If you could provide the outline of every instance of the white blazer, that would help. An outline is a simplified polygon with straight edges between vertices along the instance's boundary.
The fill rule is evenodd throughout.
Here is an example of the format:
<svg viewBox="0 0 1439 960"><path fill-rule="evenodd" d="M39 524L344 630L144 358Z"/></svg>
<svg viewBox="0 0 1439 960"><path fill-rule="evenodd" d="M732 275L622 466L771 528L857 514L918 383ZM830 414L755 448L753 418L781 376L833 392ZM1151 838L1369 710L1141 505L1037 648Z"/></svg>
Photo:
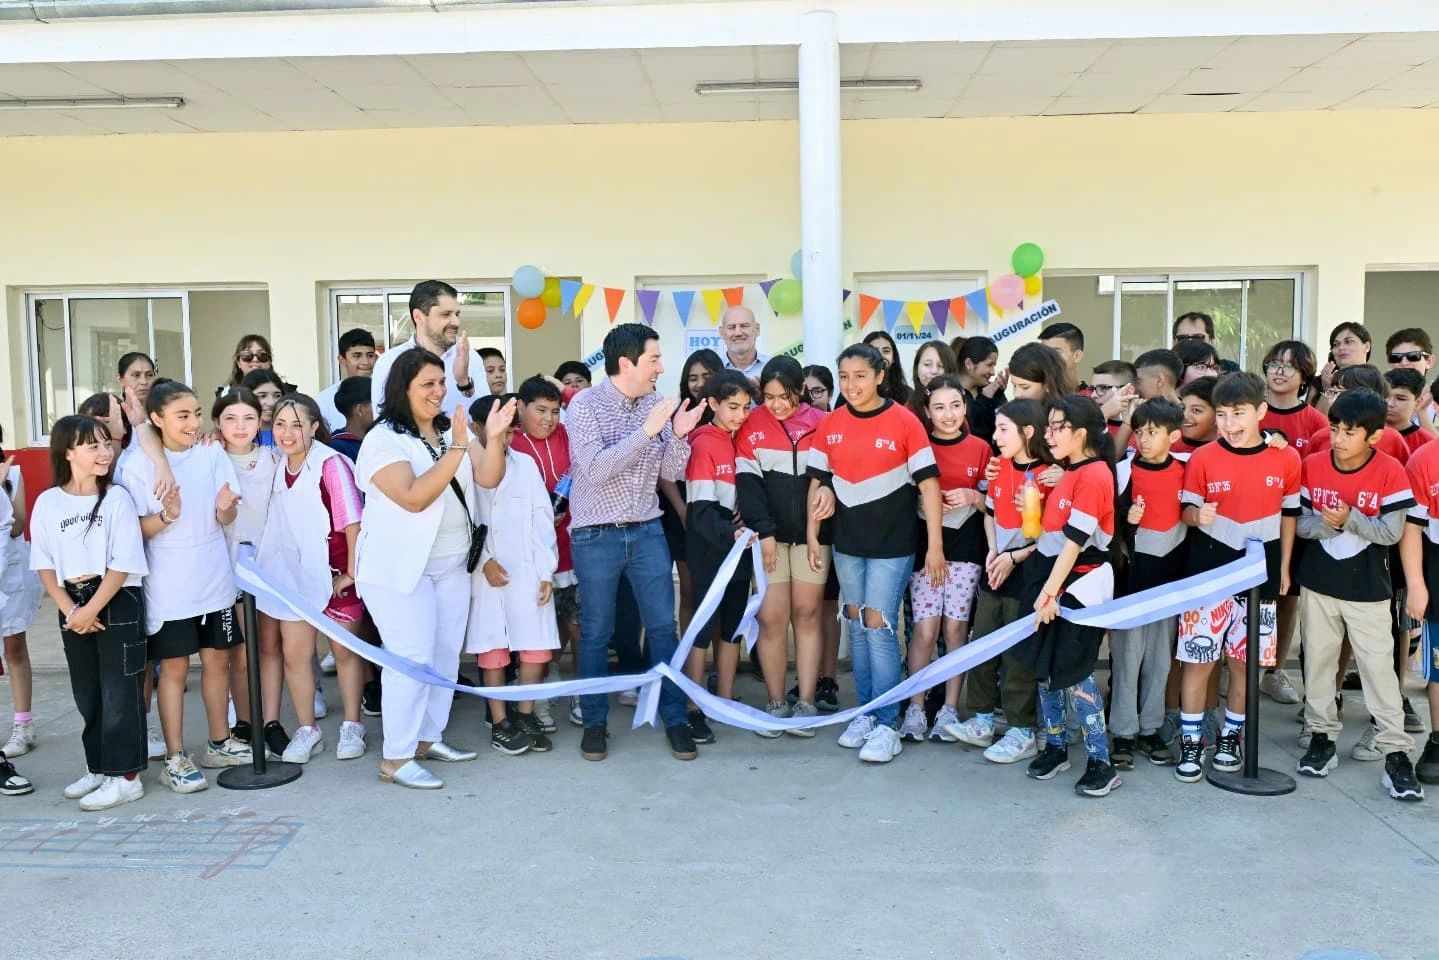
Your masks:
<svg viewBox="0 0 1439 960"><path fill-rule="evenodd" d="M357 583L381 585L392 591L404 593L414 590L426 566L439 529L444 507L440 498L418 513L410 512L388 498L373 482L374 475L383 468L397 462L408 462L416 478L433 467L434 461L419 438L398 433L387 423L376 423L363 440L356 466L356 481L366 497L362 524L357 546ZM465 495L472 520L477 522L477 488L473 478L473 468L468 457L454 475ZM447 484L440 497L452 497L454 493Z"/></svg>
<svg viewBox="0 0 1439 960"><path fill-rule="evenodd" d="M293 486L287 486L283 462L274 470L272 486L269 492L269 509L255 555L256 564L272 581L290 586L304 600L321 610L328 604L333 588L328 548L331 523L321 495L321 476L325 461L341 454L317 440L312 445ZM278 620L299 620L288 608L268 602L264 597L257 597L257 606L261 611Z"/></svg>

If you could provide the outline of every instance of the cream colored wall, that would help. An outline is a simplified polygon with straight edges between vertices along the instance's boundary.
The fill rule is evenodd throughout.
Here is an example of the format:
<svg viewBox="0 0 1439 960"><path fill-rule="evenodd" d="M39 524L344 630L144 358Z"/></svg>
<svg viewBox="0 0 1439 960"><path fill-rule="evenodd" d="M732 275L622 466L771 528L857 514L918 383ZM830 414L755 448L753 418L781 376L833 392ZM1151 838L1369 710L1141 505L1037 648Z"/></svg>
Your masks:
<svg viewBox="0 0 1439 960"><path fill-rule="evenodd" d="M10 362L0 372L0 392L22 402L24 369L19 289L35 285L253 283L267 285L273 342L291 377L321 383L330 352L322 291L331 282L398 276L504 276L525 261L602 284L632 287L637 277L784 273L799 240L796 124L778 123L490 128L305 133L0 139L0 170L46 170L43 182L9 176L0 196L11 228L0 234L0 284L5 285ZM1428 163L1439 140L1439 113L1419 111L846 122L844 132L846 275L895 271L1007 271L1008 250L1024 239L1041 243L1053 268L1088 270L1304 267L1316 270L1308 331L1364 315L1365 264L1439 263L1439 188ZM596 349L609 322L598 294L584 317L582 348ZM783 348L798 326L791 319L766 326L768 348ZM196 349L226 351L232 344L197 344Z"/></svg>

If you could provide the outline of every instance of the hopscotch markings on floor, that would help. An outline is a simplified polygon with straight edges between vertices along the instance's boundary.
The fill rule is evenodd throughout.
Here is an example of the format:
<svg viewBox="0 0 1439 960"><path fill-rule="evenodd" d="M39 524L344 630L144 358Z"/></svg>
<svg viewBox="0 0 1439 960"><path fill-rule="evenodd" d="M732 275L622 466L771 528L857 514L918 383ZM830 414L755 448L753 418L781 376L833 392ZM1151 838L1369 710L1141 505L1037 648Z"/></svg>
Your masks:
<svg viewBox="0 0 1439 960"><path fill-rule="evenodd" d="M235 807L211 818L195 810L185 810L170 819L147 813L125 818L110 816L89 820L0 819L0 869L25 867L71 870L166 868L196 871L201 879L213 879L232 869L254 870L267 868L297 835L303 824L293 817L255 818L253 811Z"/></svg>

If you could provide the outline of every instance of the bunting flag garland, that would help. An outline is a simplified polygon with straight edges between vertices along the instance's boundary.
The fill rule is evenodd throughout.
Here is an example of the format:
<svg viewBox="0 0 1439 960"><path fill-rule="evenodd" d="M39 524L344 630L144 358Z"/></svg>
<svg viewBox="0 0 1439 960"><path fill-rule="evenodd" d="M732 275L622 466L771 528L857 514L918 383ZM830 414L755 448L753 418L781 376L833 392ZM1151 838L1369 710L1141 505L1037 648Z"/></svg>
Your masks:
<svg viewBox="0 0 1439 960"><path fill-rule="evenodd" d="M882 306L886 331L892 334L900 312L904 306L904 301L886 299L882 301Z"/></svg>
<svg viewBox="0 0 1439 960"><path fill-rule="evenodd" d="M655 311L658 303L660 291L641 289L635 291L636 298L640 305L647 324L653 324Z"/></svg>
<svg viewBox="0 0 1439 960"><path fill-rule="evenodd" d="M859 294L859 323L862 328L868 322L881 302L878 298L864 294Z"/></svg>
<svg viewBox="0 0 1439 960"><path fill-rule="evenodd" d="M966 324L967 303L963 297L955 297L950 300L949 305L949 309L951 317L960 329L964 328Z"/></svg>
<svg viewBox="0 0 1439 960"><path fill-rule="evenodd" d="M964 296L964 300L969 310L974 313L980 323L987 323L990 311L987 290L981 289Z"/></svg>
<svg viewBox="0 0 1439 960"><path fill-rule="evenodd" d="M742 285L733 287L725 288L722 291L725 301L730 307L734 307L742 305L744 296L744 287Z"/></svg>
<svg viewBox="0 0 1439 960"><path fill-rule="evenodd" d="M842 303L847 301L852 294L852 291L849 289L842 289Z"/></svg>
<svg viewBox="0 0 1439 960"><path fill-rule="evenodd" d="M561 314L568 314L582 285L580 281L565 279L561 279L560 283L561 299ZM576 317L580 311L576 310Z"/></svg>
<svg viewBox="0 0 1439 960"><path fill-rule="evenodd" d="M907 301L904 306L904 312L916 333L919 333L923 327L924 319L927 309L926 303L922 301Z"/></svg>
<svg viewBox="0 0 1439 960"><path fill-rule="evenodd" d="M928 306L937 328L941 336L945 333L950 301L946 299L930 300Z"/></svg>
<svg viewBox="0 0 1439 960"><path fill-rule="evenodd" d="M624 298L626 291L621 288L611 288L605 287L604 292L610 323L613 324L616 320L619 308Z"/></svg>
<svg viewBox="0 0 1439 960"><path fill-rule="evenodd" d="M721 313L724 296L720 289L705 289L700 291L701 296L711 323L717 325Z"/></svg>
<svg viewBox="0 0 1439 960"><path fill-rule="evenodd" d="M583 283L576 295L574 301L574 315L578 319L583 313L594 292L595 288L594 284Z"/></svg>
<svg viewBox="0 0 1439 960"><path fill-rule="evenodd" d="M758 282L758 286L760 287L765 298L767 299L771 288L778 282L778 278L774 279L770 279Z"/></svg>
<svg viewBox="0 0 1439 960"><path fill-rule="evenodd" d="M689 319L696 291L690 290L675 290L672 295L676 311L683 326L687 326Z"/></svg>

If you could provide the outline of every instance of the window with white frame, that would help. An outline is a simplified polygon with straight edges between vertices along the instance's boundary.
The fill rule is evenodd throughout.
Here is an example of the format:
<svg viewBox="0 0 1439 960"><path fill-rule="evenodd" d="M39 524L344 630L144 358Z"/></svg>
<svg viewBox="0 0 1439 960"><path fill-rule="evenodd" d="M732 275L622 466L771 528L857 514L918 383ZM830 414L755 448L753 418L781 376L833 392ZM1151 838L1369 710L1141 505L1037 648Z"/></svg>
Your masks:
<svg viewBox="0 0 1439 960"><path fill-rule="evenodd" d="M413 338L414 330L408 305L413 283L399 283L330 288L330 350L332 369L338 374L338 341L341 334L355 328L365 329L372 334L380 351ZM506 284L472 282L454 284L459 294L461 328L468 336L473 350L492 346L510 357L509 288Z"/></svg>

